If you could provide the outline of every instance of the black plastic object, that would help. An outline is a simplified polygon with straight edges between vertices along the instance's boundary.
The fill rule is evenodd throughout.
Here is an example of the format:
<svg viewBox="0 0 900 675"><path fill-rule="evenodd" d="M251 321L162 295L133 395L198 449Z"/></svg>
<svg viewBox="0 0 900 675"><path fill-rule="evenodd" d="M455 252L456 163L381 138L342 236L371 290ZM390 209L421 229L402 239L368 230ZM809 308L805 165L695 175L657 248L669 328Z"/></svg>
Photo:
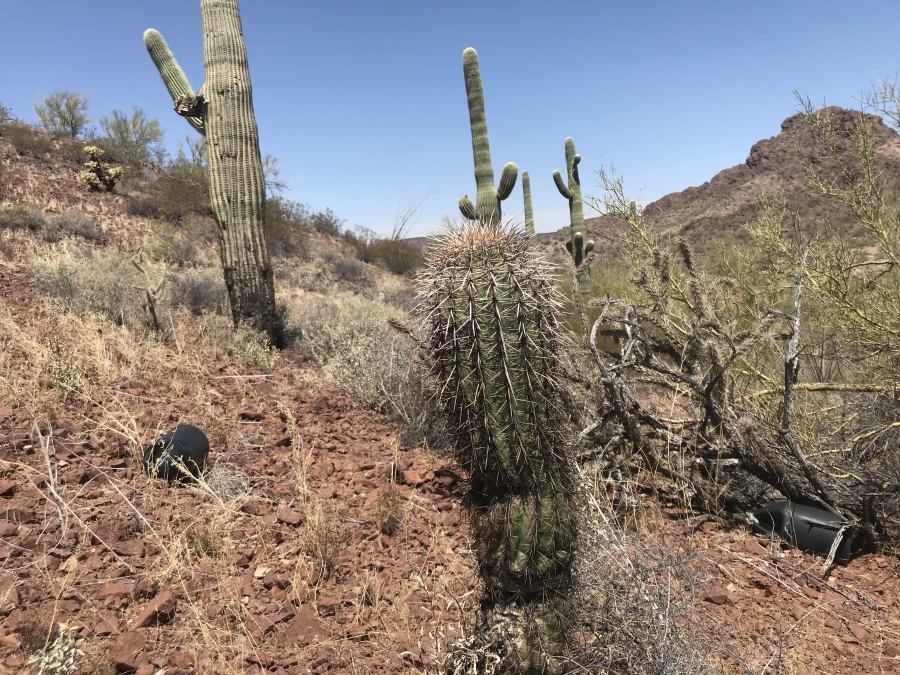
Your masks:
<svg viewBox="0 0 900 675"><path fill-rule="evenodd" d="M210 449L207 437L199 428L191 425L179 425L145 449L143 460L144 469L149 476L163 478L171 483L186 481L190 481L199 476L204 467Z"/></svg>
<svg viewBox="0 0 900 675"><path fill-rule="evenodd" d="M837 535L844 523L840 517L828 510L786 501L779 501L757 510L753 514L757 521L753 526L754 530L760 533L777 536L805 552L828 555ZM848 564L853 536L849 530L845 530L836 552L834 561L840 564Z"/></svg>

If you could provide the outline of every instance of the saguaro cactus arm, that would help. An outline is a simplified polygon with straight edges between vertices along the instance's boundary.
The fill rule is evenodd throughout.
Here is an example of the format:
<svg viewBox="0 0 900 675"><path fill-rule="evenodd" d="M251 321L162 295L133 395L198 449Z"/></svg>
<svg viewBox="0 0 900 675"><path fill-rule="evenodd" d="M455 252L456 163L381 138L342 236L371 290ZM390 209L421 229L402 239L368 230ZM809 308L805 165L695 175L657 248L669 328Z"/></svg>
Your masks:
<svg viewBox="0 0 900 675"><path fill-rule="evenodd" d="M474 209L475 217L472 216L471 201L466 197L460 200L460 208L463 216L469 219L477 219L485 223L492 222L499 222L501 218L501 209L500 202L510 195L515 185L518 171L516 164L509 161L503 168L499 186L494 188L494 173L491 161L484 102L483 88L479 69L477 53L473 48L467 48L463 53L463 63L470 121L477 191Z"/></svg>
<svg viewBox="0 0 900 675"><path fill-rule="evenodd" d="M144 32L144 43L171 97L176 104L180 101L187 97L197 97L185 75L161 34L152 28ZM204 135L206 131L202 116L186 116L187 120L195 130ZM176 106L176 112L180 112Z"/></svg>
<svg viewBox="0 0 900 675"><path fill-rule="evenodd" d="M524 201L524 211L526 235L532 244L535 236L534 216L533 212L530 185L530 178L527 171L522 171L522 182Z"/></svg>

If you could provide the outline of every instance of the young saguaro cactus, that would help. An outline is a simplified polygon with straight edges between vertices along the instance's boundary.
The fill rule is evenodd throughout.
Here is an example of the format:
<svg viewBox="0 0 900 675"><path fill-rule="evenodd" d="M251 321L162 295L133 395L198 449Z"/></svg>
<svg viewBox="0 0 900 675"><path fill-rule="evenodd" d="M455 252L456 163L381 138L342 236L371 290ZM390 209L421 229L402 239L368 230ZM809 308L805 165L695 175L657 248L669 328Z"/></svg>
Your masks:
<svg viewBox="0 0 900 675"><path fill-rule="evenodd" d="M565 153L567 170L568 186L564 183L559 170L553 171L553 179L561 195L569 201L571 240L565 244L567 249L572 256L575 267L579 272L579 289L583 295L590 291L590 282L587 270L580 270L585 257L594 247L594 241L585 241L585 235L586 231L583 210L583 204L578 169L578 165L581 160L580 155L576 154L574 141L571 136L565 139Z"/></svg>
<svg viewBox="0 0 900 675"><path fill-rule="evenodd" d="M531 244L534 244L535 234L535 228L530 186L530 177L527 171L522 171L522 184L524 199L524 208L525 226L526 234Z"/></svg>
<svg viewBox="0 0 900 675"><path fill-rule="evenodd" d="M529 249L528 238L522 230L509 230L498 224L470 223L459 231L446 233L430 256L421 291L435 373L441 381L442 405L450 420L457 458L470 477L465 504L469 513L479 569L485 584L478 617L477 635L514 672L558 673L567 652L565 628L562 621L577 533L576 483L557 382L561 371L562 337L556 314L561 300L547 269Z"/></svg>
<svg viewBox="0 0 900 675"><path fill-rule="evenodd" d="M503 168L499 185L495 189L494 182L494 172L491 162L482 84L479 67L477 53L472 47L463 51L463 64L469 111L477 190L476 201L474 206L467 195L459 199L459 207L463 216L470 220L477 220L483 223L499 223L501 219L501 201L509 197L516 183L518 169L515 163L509 162Z"/></svg>
<svg viewBox="0 0 900 675"><path fill-rule="evenodd" d="M209 183L212 209L219 226L220 250L234 324L246 322L267 333L275 345L280 341L275 303L273 274L268 253L265 229L265 182L259 147L258 130L253 110L250 77L237 0L200 0L206 80L198 93L194 91L159 32L151 28L144 33L144 42L174 102L175 111L186 118L190 125L207 138Z"/></svg>

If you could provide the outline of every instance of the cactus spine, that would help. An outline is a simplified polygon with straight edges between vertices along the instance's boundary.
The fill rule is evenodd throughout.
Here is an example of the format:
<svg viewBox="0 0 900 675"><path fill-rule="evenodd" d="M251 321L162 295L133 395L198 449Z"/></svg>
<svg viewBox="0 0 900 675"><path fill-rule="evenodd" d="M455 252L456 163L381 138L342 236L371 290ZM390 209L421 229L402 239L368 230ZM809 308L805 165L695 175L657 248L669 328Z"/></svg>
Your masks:
<svg viewBox="0 0 900 675"><path fill-rule="evenodd" d="M578 289L581 293L582 297L590 291L589 269L581 269L586 255L594 249L594 241L585 241L585 226L583 210L583 205L578 168L581 158L575 151L575 146L573 138L569 137L565 141L565 150L568 184L564 183L559 171L553 171L553 179L561 195L569 201L571 240L565 244L567 249L572 256L575 267L578 272Z"/></svg>
<svg viewBox="0 0 900 675"><path fill-rule="evenodd" d="M476 203L473 205L469 197L465 196L459 200L459 207L463 216L470 220L477 220L483 223L499 223L501 219L501 202L511 194L516 182L518 169L515 163L510 162L505 165L502 171L499 186L494 188L494 174L491 162L482 84L476 50L468 47L463 53L463 65L468 102L477 188Z"/></svg>
<svg viewBox="0 0 900 675"><path fill-rule="evenodd" d="M208 149L208 174L212 208L219 227L221 257L234 323L246 322L267 333L275 345L280 341L274 294L274 283L265 234L265 183L259 148L258 131L253 109L250 77L237 0L200 0L201 8L206 79L199 92L195 93L159 32L151 28L144 33L144 42L174 102L176 112L185 117L192 127L206 137Z"/></svg>
<svg viewBox="0 0 900 675"><path fill-rule="evenodd" d="M548 271L529 250L528 238L522 230L508 231L498 224L471 223L460 231L447 233L430 257L422 283L422 296L435 372L442 382L442 405L451 422L457 458L470 476L466 505L469 510L479 569L486 585L478 620L480 638L516 672L558 672L566 651L565 631L560 622L569 581L577 528L574 474L559 401L558 379L562 338L556 315L560 300Z"/></svg>
<svg viewBox="0 0 900 675"><path fill-rule="evenodd" d="M530 186L530 177L527 171L523 171L522 176L522 183L524 199L524 211L526 235L529 239L529 243L533 245L535 237L535 228Z"/></svg>

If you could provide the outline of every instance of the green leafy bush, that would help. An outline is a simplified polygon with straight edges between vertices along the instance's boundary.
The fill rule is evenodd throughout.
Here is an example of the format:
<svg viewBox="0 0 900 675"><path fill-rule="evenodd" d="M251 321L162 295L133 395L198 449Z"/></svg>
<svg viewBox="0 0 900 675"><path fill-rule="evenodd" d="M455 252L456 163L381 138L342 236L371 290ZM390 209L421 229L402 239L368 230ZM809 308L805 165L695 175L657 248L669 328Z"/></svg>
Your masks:
<svg viewBox="0 0 900 675"><path fill-rule="evenodd" d="M135 106L130 116L118 110L113 110L110 117L101 117L99 121L101 127L105 134L110 145L118 151L118 160L131 164L136 164L145 160L162 161L165 151L162 142L164 134L157 119L149 120L141 107Z"/></svg>
<svg viewBox="0 0 900 675"><path fill-rule="evenodd" d="M68 136L75 140L83 132L91 120L86 113L88 105L88 97L69 90L54 92L48 96L42 96L40 103L32 104L43 128L51 133Z"/></svg>

